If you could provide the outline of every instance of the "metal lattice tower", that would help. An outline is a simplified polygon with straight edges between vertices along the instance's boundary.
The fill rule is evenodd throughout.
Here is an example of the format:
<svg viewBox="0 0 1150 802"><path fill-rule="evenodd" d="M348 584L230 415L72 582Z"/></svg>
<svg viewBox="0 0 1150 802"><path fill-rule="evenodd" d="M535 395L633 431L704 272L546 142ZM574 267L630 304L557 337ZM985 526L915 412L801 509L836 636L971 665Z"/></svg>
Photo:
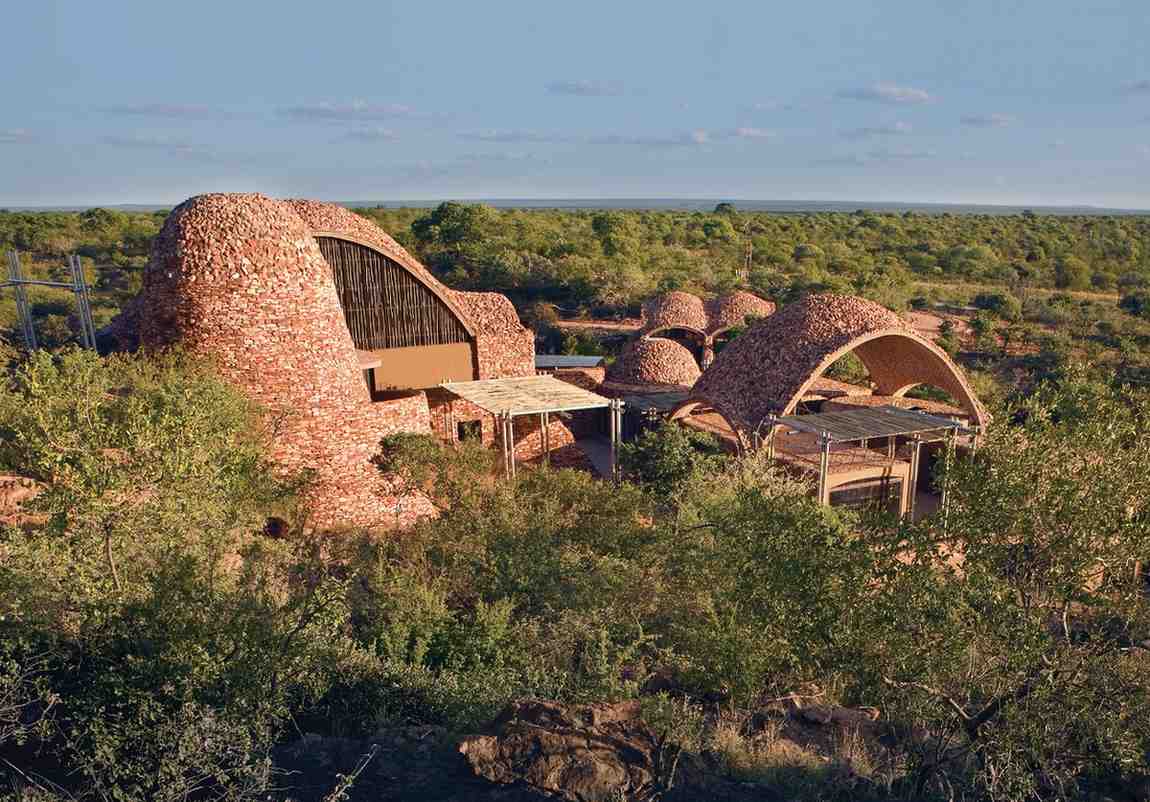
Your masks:
<svg viewBox="0 0 1150 802"><path fill-rule="evenodd" d="M33 319L27 295L26 286L43 286L70 289L76 298L76 306L80 329L80 338L82 347L96 349L96 337L91 310L89 290L85 279L80 257L76 255L69 255L68 261L71 277L71 283L36 280L24 278L18 252L10 251L8 255L8 281L0 283L0 289L11 287L15 290L17 313L22 335L28 350L34 350L38 347Z"/></svg>

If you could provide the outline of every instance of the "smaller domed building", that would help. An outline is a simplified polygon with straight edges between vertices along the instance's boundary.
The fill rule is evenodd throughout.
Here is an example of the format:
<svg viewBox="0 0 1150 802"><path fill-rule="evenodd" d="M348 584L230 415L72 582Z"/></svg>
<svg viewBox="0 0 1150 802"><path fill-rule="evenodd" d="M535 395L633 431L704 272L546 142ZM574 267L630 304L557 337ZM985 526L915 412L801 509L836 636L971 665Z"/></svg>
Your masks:
<svg viewBox="0 0 1150 802"><path fill-rule="evenodd" d="M632 339L606 372L605 384L614 389L636 392L652 391L659 392L673 389L688 390L694 385L701 373L693 355L689 349L674 340L655 337Z"/></svg>
<svg viewBox="0 0 1150 802"><path fill-rule="evenodd" d="M919 496L938 497L931 481L931 463L943 457L945 450L967 444L990 419L960 369L940 347L916 334L896 313L860 297L813 294L757 322L718 354L671 417L690 425L720 434L740 450L765 447L788 468L815 479L817 497L825 503L853 506L881 502L902 513L913 513ZM844 355L853 354L867 371L871 387L863 388L826 378L825 372ZM908 393L920 386L930 386L953 403L908 397Z"/></svg>

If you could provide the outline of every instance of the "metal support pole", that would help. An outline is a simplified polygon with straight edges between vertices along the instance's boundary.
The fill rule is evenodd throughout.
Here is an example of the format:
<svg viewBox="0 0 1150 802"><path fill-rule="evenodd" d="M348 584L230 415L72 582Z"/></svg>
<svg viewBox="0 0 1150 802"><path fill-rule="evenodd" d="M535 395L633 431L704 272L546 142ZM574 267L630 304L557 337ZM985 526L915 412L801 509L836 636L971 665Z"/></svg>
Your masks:
<svg viewBox="0 0 1150 802"><path fill-rule="evenodd" d="M512 480L516 478L515 440L514 433L514 419L512 414L509 410L506 414L506 426L508 447L509 463L509 476Z"/></svg>
<svg viewBox="0 0 1150 802"><path fill-rule="evenodd" d="M922 441L920 435L913 435L907 492L906 515L912 522L914 515L918 477L920 466Z"/></svg>
<svg viewBox="0 0 1150 802"><path fill-rule="evenodd" d="M619 478L618 451L619 433L618 399L611 399L608 409L609 416L611 467L611 476L612 480L617 482Z"/></svg>
<svg viewBox="0 0 1150 802"><path fill-rule="evenodd" d="M545 411L540 414L542 446L543 450L544 462L547 466L550 466L550 444L549 421L549 413Z"/></svg>
<svg viewBox="0 0 1150 802"><path fill-rule="evenodd" d="M819 504L829 504L829 495L828 491L829 481L829 460L831 441L830 435L824 432L820 434L819 440L820 448L820 461L817 492Z"/></svg>
<svg viewBox="0 0 1150 802"><path fill-rule="evenodd" d="M896 439L892 436L888 436L887 440L888 460L893 462L895 458L896 448Z"/></svg>
<svg viewBox="0 0 1150 802"><path fill-rule="evenodd" d="M78 255L70 255L69 262L73 283L72 288L76 298L77 311L81 332L81 341L84 347L94 349L96 348L96 342L94 324L91 313L90 300L86 281L83 270L82 261Z"/></svg>
<svg viewBox="0 0 1150 802"><path fill-rule="evenodd" d="M496 414L496 419L498 427L498 437L500 442L502 453L504 474L507 479L511 479L511 466L509 458L508 440L508 436L506 424L506 413L501 413Z"/></svg>
<svg viewBox="0 0 1150 802"><path fill-rule="evenodd" d="M946 535L948 526L950 494L949 490L950 478L950 473L956 454L956 445L957 429L951 429L948 434L945 447L945 457L942 481L940 505L942 509L943 529L944 536Z"/></svg>
<svg viewBox="0 0 1150 802"><path fill-rule="evenodd" d="M20 321L22 336L29 351L34 350L38 347L32 318L26 292L18 253L13 250L8 255L10 281L14 289L16 299L17 315Z"/></svg>

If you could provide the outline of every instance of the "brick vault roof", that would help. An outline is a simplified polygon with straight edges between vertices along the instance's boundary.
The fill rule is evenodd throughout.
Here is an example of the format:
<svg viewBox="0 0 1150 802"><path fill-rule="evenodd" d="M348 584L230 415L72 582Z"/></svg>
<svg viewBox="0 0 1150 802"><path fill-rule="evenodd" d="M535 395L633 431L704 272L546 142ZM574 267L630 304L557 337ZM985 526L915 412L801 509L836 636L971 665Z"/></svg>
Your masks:
<svg viewBox="0 0 1150 802"><path fill-rule="evenodd" d="M691 399L713 406L746 435L755 430L767 415L789 415L802 395L832 362L848 351L856 354L868 369L877 394L897 396L919 383L931 384L947 390L979 423L986 423L986 415L958 366L938 347L915 334L894 312L860 297L829 295L811 295L752 325L750 329L724 348L694 386Z"/></svg>

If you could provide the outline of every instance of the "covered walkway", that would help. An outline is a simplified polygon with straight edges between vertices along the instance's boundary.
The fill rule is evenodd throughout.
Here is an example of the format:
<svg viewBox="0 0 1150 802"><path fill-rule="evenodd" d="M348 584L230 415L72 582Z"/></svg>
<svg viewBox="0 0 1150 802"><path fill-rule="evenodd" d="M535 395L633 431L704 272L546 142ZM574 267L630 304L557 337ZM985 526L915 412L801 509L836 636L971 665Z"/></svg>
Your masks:
<svg viewBox="0 0 1150 802"><path fill-rule="evenodd" d="M548 375L532 376L445 383L440 385L444 390L492 414L496 419L502 445L505 472L509 478L516 474L514 417L538 414L543 440L544 459L551 452L548 440L549 418L551 414L599 409L607 409L610 422L610 476L618 477L618 445L620 437L623 402L596 394Z"/></svg>

